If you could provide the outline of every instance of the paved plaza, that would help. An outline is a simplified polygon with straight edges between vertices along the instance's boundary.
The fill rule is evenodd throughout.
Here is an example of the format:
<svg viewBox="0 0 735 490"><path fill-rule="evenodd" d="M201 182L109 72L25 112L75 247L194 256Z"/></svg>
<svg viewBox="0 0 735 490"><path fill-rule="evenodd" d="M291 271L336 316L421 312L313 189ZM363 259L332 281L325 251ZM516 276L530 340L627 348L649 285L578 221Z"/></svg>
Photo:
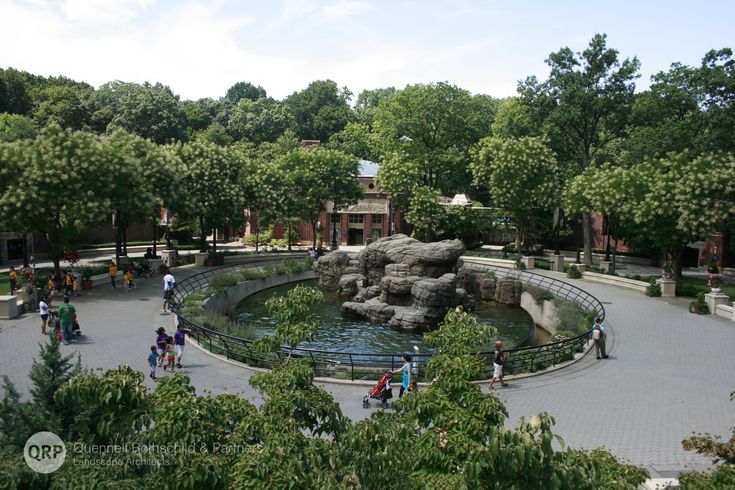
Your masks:
<svg viewBox="0 0 735 490"><path fill-rule="evenodd" d="M609 359L597 361L593 354L572 365L552 373L512 381L509 387L495 390L510 412L509 426L515 425L520 417L548 411L556 420L555 432L572 448L606 447L615 455L652 470L662 476L672 476L688 468L700 469L709 465L709 460L681 449L681 441L696 431L728 436L735 423L735 402L729 402L729 395L735 388L735 357L732 352L735 341L735 323L717 317L690 315L686 310L687 300L650 298L634 291L578 280L571 282L599 298L607 310L607 324L611 329L608 344ZM80 353L84 367L105 369L126 364L147 373L146 357L158 326L173 330L174 316L161 313L161 276L137 281L138 288L132 291L99 287L74 300L84 335L80 341L61 347L64 353ZM7 374L22 393L27 395L30 389L28 373L41 341L40 320L37 314L27 314L14 320L0 320L0 374ZM247 383L252 371L227 363L188 345L182 372L189 376L200 394L205 391L238 393L258 405L263 400ZM362 409L361 400L367 389L364 385L327 384L323 387L339 402L345 414L355 420L368 416L371 410ZM178 281L203 270L192 266L175 269ZM562 274L539 271L565 281ZM153 388L154 382L146 377L146 384Z"/></svg>

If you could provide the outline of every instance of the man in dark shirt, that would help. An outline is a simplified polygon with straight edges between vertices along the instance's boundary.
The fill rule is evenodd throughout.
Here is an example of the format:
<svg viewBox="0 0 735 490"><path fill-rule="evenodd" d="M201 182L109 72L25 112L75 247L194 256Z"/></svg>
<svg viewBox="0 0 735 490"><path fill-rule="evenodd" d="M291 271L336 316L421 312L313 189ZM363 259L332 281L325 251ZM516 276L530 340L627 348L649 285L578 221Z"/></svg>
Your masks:
<svg viewBox="0 0 735 490"><path fill-rule="evenodd" d="M495 347L496 347L493 364L494 366L494 374L492 379L490 383L490 389L494 388L494 384L497 380L501 382L501 386L508 386L503 380L503 375L504 363L507 359L507 354L502 350L503 342L501 341L496 341Z"/></svg>

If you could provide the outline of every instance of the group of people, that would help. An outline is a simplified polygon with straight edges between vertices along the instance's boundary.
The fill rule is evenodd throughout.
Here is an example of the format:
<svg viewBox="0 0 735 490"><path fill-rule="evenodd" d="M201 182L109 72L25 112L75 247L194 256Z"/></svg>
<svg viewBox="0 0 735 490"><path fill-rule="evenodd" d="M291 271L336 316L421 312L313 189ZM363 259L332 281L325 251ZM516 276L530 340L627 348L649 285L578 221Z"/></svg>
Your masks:
<svg viewBox="0 0 735 490"><path fill-rule="evenodd" d="M149 278L152 274L152 270L148 261L138 262L133 262L128 264L122 274L123 286L126 291L129 291L135 288L135 278L143 276L148 276ZM112 288L116 288L116 279L118 272L117 266L114 261L111 261L108 267L108 272Z"/></svg>
<svg viewBox="0 0 735 490"><path fill-rule="evenodd" d="M64 345L68 345L73 339L75 330L79 330L77 319L77 315L76 308L70 304L70 296L65 296L62 304L55 312L51 310L51 296L42 297L38 304L41 321L41 334L45 336L49 328L57 335L57 339Z"/></svg>
<svg viewBox="0 0 735 490"><path fill-rule="evenodd" d="M69 297L73 295L78 296L80 295L79 288L79 283L76 275L73 270L70 269L60 274L51 273L47 283L47 287L51 296L62 296Z"/></svg>
<svg viewBox="0 0 735 490"><path fill-rule="evenodd" d="M156 344L150 347L150 352L148 359L150 370L149 376L153 379L157 379L156 374L157 367L162 367L164 371L169 367L173 374L175 368L182 369L181 361L184 353L185 345L185 335L191 332L179 324L173 336L168 335L164 327L161 327L156 330Z"/></svg>

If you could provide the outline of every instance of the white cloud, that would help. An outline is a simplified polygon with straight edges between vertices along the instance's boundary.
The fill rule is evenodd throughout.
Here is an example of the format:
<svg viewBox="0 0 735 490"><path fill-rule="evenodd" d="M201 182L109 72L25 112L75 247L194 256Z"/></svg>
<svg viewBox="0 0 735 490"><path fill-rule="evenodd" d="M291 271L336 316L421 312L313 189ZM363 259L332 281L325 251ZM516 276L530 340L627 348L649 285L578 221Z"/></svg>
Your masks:
<svg viewBox="0 0 735 490"><path fill-rule="evenodd" d="M339 1L326 6L321 9L322 16L326 21L331 21L366 13L374 10L374 6L369 3L362 1Z"/></svg>
<svg viewBox="0 0 735 490"><path fill-rule="evenodd" d="M105 25L122 23L130 20L134 18L142 11L152 4L155 0L61 0L59 4L61 11L66 18L74 22L85 24L101 24Z"/></svg>

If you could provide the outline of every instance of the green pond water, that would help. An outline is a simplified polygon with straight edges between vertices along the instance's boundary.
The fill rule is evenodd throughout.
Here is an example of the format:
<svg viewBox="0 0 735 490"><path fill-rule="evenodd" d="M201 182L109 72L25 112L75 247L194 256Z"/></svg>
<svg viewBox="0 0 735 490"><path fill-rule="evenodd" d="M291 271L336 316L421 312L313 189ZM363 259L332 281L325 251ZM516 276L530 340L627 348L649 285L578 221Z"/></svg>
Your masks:
<svg viewBox="0 0 735 490"><path fill-rule="evenodd" d="M313 342L303 343L298 347L332 351L394 354L405 352L413 352L413 346L417 346L423 353L427 351L423 345L422 334L407 332L386 325L374 324L366 320L344 317L339 309L344 300L340 298L332 291L322 290L326 301L315 308L315 315L320 324L318 335ZM526 340L533 330L533 320L527 312L518 306L513 308L480 303L474 312L482 322L492 324L498 328L498 337L504 341L507 348L516 346ZM275 295L283 295L296 285L292 283L265 290L248 297L238 305L237 314L240 325L245 328L252 328L258 337L274 334L274 320L269 316L264 303ZM312 280L301 283L309 286L318 287L318 280ZM486 350L494 350L494 345L488 345Z"/></svg>

